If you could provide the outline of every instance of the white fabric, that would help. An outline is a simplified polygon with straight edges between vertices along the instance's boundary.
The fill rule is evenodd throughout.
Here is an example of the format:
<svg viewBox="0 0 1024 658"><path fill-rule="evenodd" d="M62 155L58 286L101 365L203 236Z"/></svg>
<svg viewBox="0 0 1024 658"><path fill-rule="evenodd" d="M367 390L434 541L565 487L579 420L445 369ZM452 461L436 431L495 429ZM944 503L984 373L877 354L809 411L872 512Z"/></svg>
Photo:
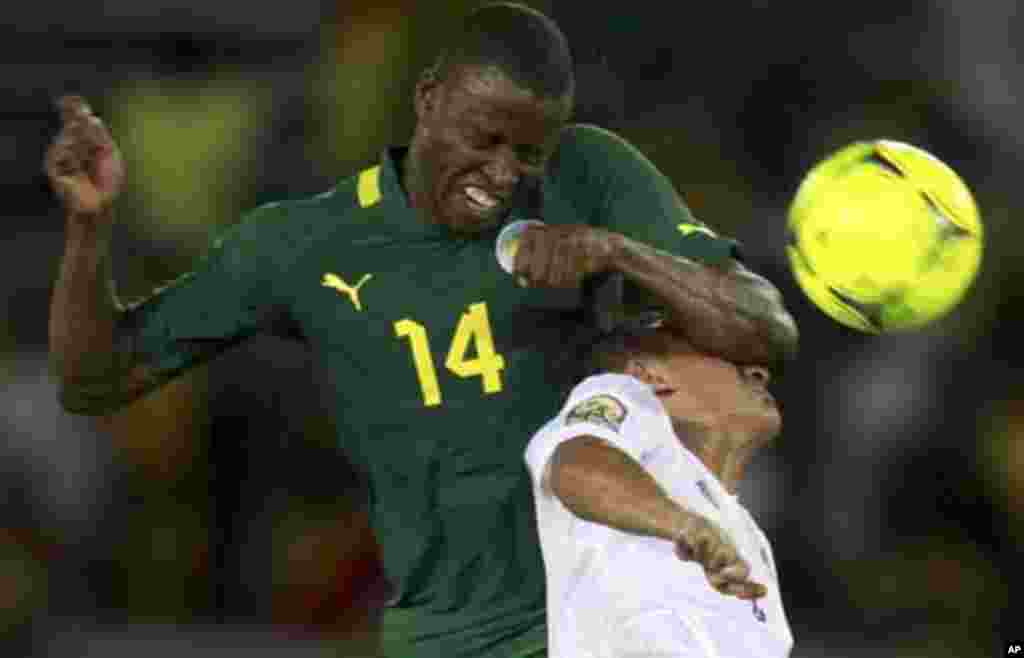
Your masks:
<svg viewBox="0 0 1024 658"><path fill-rule="evenodd" d="M533 478L539 532L547 576L549 654L550 658L779 658L789 655L794 642L782 605L770 543L737 498L728 494L716 477L678 440L661 403L648 386L629 376L607 373L589 378L575 388L560 413L536 433L526 448L525 460ZM642 464L676 501L716 523L728 533L752 569L753 579L768 588L768 594L754 603L721 594L711 588L700 565L679 560L670 541L625 533L575 517L561 502L542 485L550 459L560 443L584 434L608 441ZM622 404L627 413L618 431L604 424L589 422L566 423L570 411L578 404L597 395L610 395Z"/></svg>

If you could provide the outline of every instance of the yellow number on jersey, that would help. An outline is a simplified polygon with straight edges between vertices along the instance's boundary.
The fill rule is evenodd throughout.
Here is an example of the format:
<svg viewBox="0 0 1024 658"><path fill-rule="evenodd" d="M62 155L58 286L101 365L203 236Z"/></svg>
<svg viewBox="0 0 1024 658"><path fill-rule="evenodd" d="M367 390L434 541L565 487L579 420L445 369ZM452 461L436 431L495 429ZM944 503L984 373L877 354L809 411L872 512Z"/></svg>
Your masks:
<svg viewBox="0 0 1024 658"><path fill-rule="evenodd" d="M407 319L394 322L397 337L409 337L414 365L421 388L425 406L435 406L441 403L441 395L440 388L429 347L429 343L425 327L417 322Z"/></svg>
<svg viewBox="0 0 1024 658"><path fill-rule="evenodd" d="M460 377L481 376L484 394L492 394L502 391L500 372L505 366L504 358L495 351L486 304L481 302L470 305L469 310L460 317L445 363L446 367ZM425 406L441 405L442 397L425 326L408 318L394 322L396 336L409 338L412 355ZM476 354L475 358L467 358L471 341Z"/></svg>
<svg viewBox="0 0 1024 658"><path fill-rule="evenodd" d="M495 352L486 306L483 302L470 305L468 312L462 314L453 339L445 364L448 369L462 377L482 376L484 393L491 394L502 390L500 371L506 366L503 357ZM471 359L466 358L471 339L474 343L476 357Z"/></svg>

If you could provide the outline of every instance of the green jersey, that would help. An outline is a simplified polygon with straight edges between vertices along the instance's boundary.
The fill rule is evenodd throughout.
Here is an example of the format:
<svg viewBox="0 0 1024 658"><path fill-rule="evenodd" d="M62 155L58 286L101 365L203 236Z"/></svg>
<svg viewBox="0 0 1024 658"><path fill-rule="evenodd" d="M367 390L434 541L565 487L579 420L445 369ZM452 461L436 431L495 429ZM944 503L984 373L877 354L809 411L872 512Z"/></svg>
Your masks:
<svg viewBox="0 0 1024 658"><path fill-rule="evenodd" d="M425 221L408 205L396 168L402 149L388 149L381 162L314 198L260 206L216 240L197 268L126 314L124 327L152 369L178 372L260 331L304 340L327 372L340 448L367 477L370 518L382 548L383 564L398 593L384 619L385 644L394 643L393 656L520 656L544 648L544 569L536 532L530 480L522 455L530 437L562 403L565 361L558 358L574 331L571 324L544 321L553 306L550 291L523 288L499 266L494 253L498 228L469 237ZM712 263L732 256L735 242L719 239L693 219L670 183L637 150L609 132L590 126L567 126L541 185L513 206L508 220L538 218L549 224L584 223L612 230L667 251Z"/></svg>

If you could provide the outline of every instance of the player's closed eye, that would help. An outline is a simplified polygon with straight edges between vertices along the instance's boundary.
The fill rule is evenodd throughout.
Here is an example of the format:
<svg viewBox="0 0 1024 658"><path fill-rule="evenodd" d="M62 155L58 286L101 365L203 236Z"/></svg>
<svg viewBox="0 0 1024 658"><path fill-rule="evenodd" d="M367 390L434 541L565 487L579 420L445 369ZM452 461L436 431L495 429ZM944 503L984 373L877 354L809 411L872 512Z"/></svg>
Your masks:
<svg viewBox="0 0 1024 658"><path fill-rule="evenodd" d="M475 128L465 131L466 142L473 148L479 150L483 150L491 148L497 145L500 141L497 135Z"/></svg>
<svg viewBox="0 0 1024 658"><path fill-rule="evenodd" d="M476 128L470 128L465 134L467 143L475 150L488 150L501 144L502 140L499 135ZM532 146L520 146L515 148L516 158L524 165L530 167L542 167L546 159L545 150Z"/></svg>

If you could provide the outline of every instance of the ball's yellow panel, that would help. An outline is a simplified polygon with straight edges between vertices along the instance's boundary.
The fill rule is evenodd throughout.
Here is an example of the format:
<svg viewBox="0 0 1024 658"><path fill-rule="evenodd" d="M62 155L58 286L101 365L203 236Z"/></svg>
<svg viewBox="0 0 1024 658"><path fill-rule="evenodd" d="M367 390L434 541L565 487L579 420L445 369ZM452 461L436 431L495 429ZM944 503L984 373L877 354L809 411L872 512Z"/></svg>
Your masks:
<svg viewBox="0 0 1024 658"><path fill-rule="evenodd" d="M801 288L810 300L819 308L835 320L847 326L866 332L877 333L878 329L874 327L866 315L851 306L843 304L821 279L814 276L806 266L805 262L797 250L787 246L787 253L793 274Z"/></svg>
<svg viewBox="0 0 1024 658"><path fill-rule="evenodd" d="M904 174L905 178L917 189L943 208L950 219L960 227L979 238L983 238L980 214L969 188L957 174L946 164L931 154L919 148L903 143L890 140L880 140L876 143L878 152L889 161L895 163Z"/></svg>
<svg viewBox="0 0 1024 658"><path fill-rule="evenodd" d="M855 143L833 154L810 170L800 185L789 210L787 253L792 272L800 287L819 308L835 320L862 331L878 332L918 328L946 313L960 302L978 272L983 244L982 220L968 188L952 169L927 152L910 145L889 140Z"/></svg>

